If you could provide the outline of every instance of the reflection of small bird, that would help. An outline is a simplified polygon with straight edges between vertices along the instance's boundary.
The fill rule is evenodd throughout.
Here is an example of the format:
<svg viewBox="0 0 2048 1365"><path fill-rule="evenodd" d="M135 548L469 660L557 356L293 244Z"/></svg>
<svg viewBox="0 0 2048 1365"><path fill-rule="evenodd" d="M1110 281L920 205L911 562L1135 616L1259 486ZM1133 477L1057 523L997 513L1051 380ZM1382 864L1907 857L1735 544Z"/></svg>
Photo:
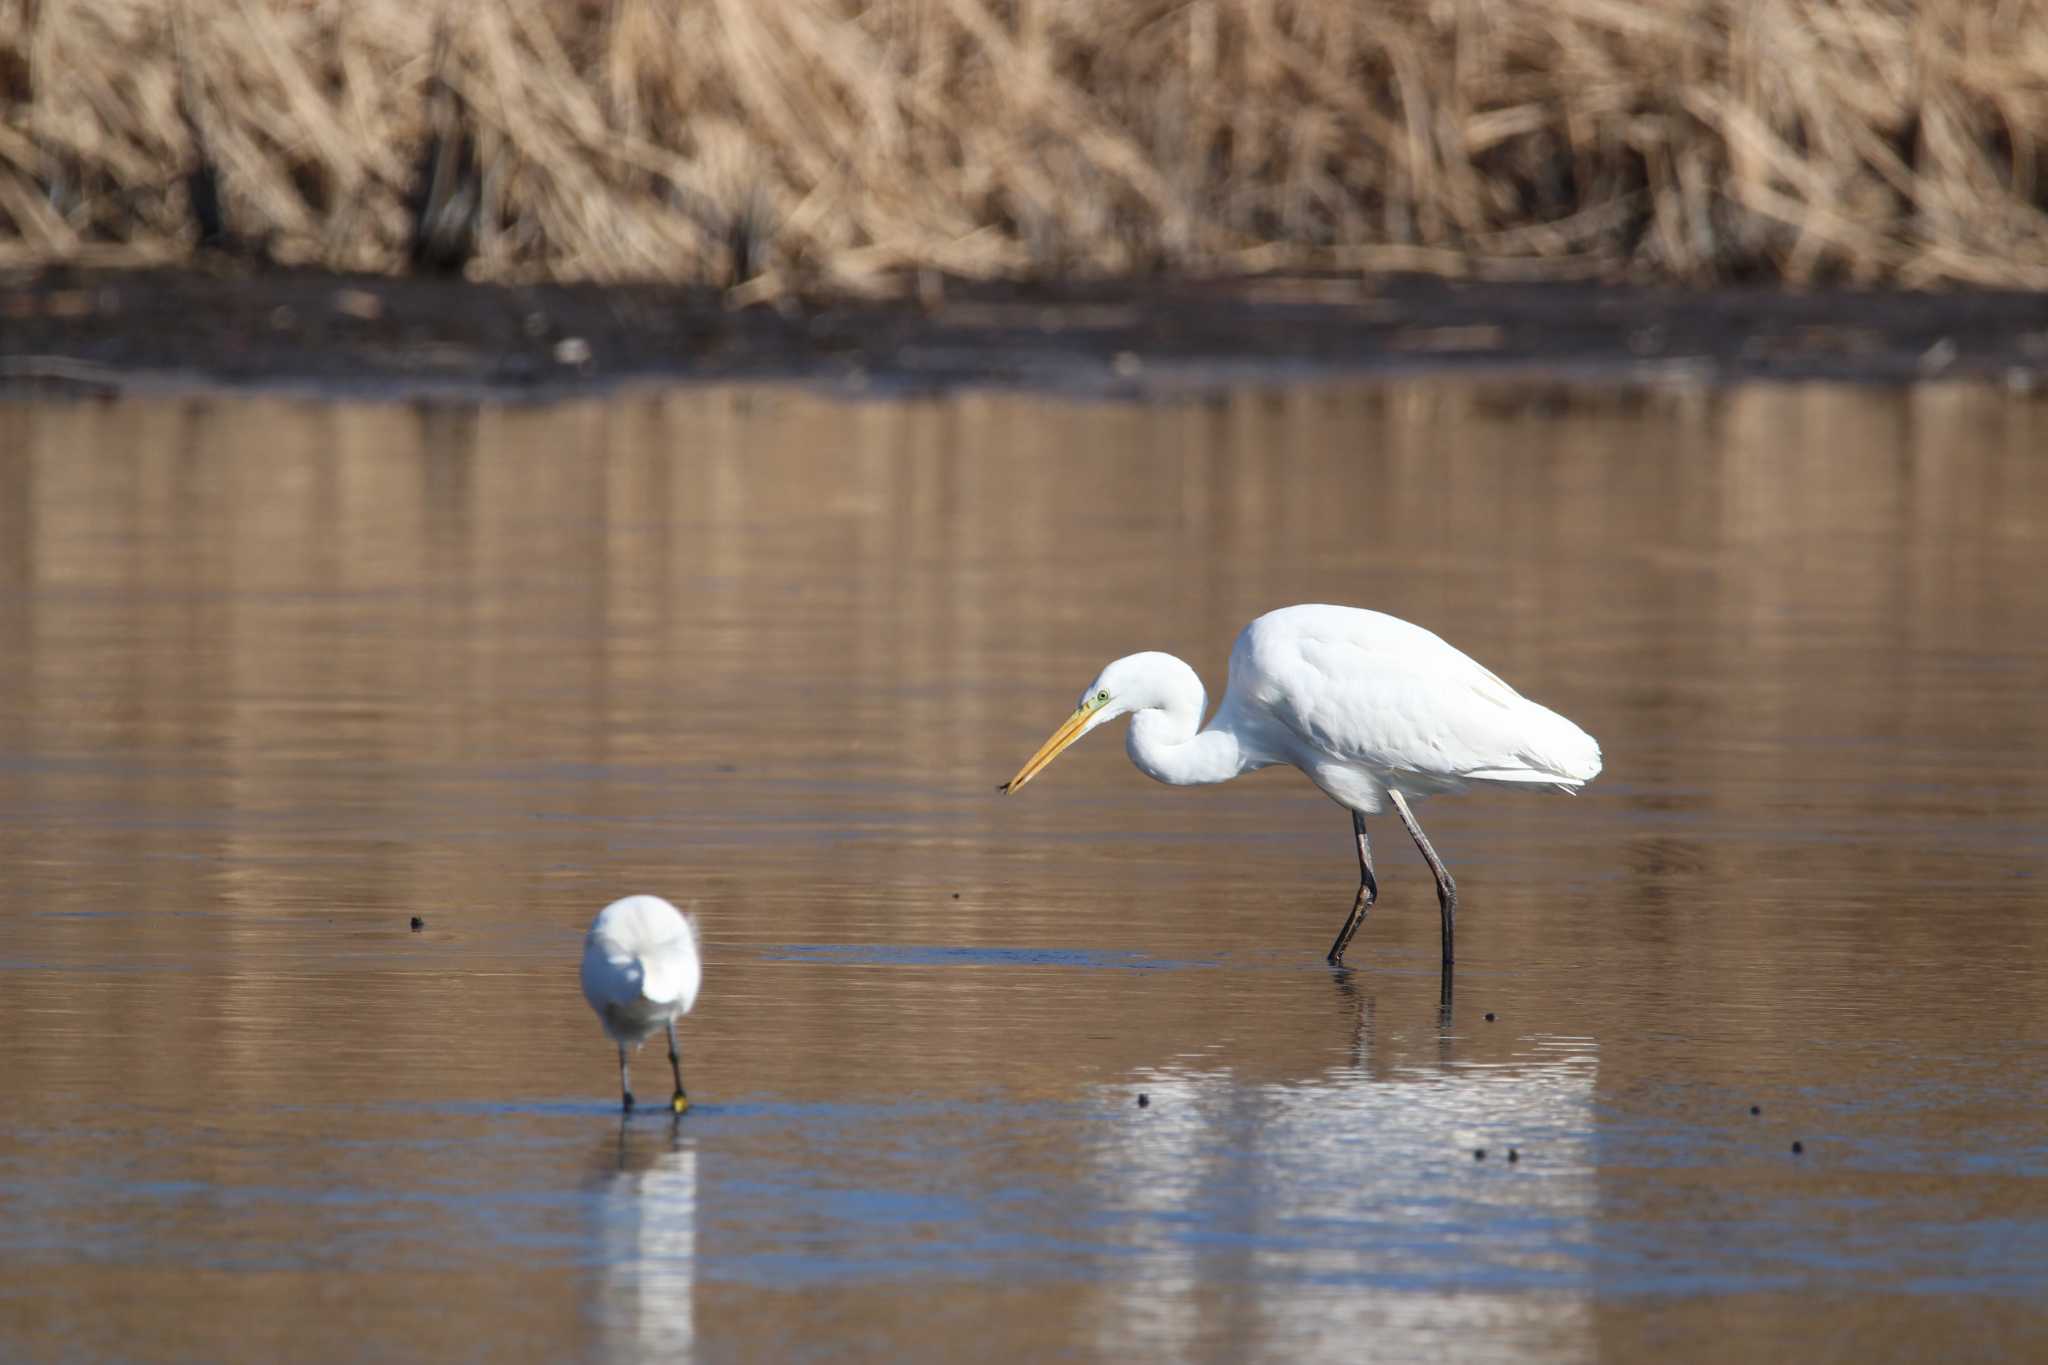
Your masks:
<svg viewBox="0 0 2048 1365"><path fill-rule="evenodd" d="M1410 799L1461 791L1476 783L1575 791L1601 772L1601 753L1594 739L1566 718L1522 697L1493 673L1423 628L1381 613L1339 606L1299 605L1266 613L1245 627L1233 648L1225 697L1207 728L1200 728L1207 697L1195 671L1175 656L1151 651L1123 657L1104 668L1071 715L1003 789L1015 792L1081 736L1117 716L1133 714L1125 746L1135 766L1158 781L1178 785L1222 782L1247 771L1282 763L1294 765L1352 814L1361 884L1352 911L1327 956L1336 965L1378 894L1364 820L1391 803L1436 877L1442 922L1442 961L1452 963L1456 886L1412 814Z"/></svg>
<svg viewBox="0 0 2048 1365"><path fill-rule="evenodd" d="M701 965L695 923L663 898L636 894L616 901L600 912L587 934L581 968L581 990L608 1034L618 1044L623 1109L634 1107L627 1071L627 1046L637 1047L658 1030L666 1029L675 1087L671 1108L679 1115L689 1106L681 1075L673 1020L691 1010L701 985Z"/></svg>

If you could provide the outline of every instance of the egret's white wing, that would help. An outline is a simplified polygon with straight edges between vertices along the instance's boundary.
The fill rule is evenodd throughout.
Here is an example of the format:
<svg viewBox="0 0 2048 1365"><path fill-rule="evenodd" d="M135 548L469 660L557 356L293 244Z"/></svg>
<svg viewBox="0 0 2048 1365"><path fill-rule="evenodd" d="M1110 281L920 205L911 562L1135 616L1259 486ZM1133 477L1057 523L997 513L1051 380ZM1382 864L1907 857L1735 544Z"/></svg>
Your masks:
<svg viewBox="0 0 2048 1365"><path fill-rule="evenodd" d="M1291 739L1302 759L1358 766L1383 774L1411 773L1434 779L1582 783L1599 772L1599 746L1577 726L1518 694L1496 675L1425 629L1380 613L1334 606L1305 606L1272 612L1248 625L1233 652L1230 691L1236 706L1265 714L1283 743Z"/></svg>
<svg viewBox="0 0 2048 1365"><path fill-rule="evenodd" d="M586 999L593 1009L603 1014L607 1007L626 1008L642 1000L642 970L639 958L631 952L611 943L594 932L587 937L581 967L581 986Z"/></svg>
<svg viewBox="0 0 2048 1365"><path fill-rule="evenodd" d="M602 1015L608 1005L617 1010L638 1011L643 1006L664 1006L665 1016L691 1009L701 983L701 965L694 922L661 898L641 895L622 898L600 912L587 937L582 967L582 984L587 1001Z"/></svg>
<svg viewBox="0 0 2048 1365"><path fill-rule="evenodd" d="M640 987L643 997L652 1003L677 1005L686 1014L693 1006L701 981L701 965L694 922L689 917L679 917L677 935L644 951L640 960L643 975Z"/></svg>

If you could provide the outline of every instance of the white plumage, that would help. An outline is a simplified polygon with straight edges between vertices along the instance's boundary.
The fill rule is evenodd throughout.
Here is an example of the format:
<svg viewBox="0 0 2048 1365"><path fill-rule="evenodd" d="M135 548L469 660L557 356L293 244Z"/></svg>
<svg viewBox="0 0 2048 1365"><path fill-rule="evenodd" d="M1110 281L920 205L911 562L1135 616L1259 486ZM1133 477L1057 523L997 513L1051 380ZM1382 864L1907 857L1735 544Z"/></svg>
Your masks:
<svg viewBox="0 0 2048 1365"><path fill-rule="evenodd" d="M675 1083L672 1107L678 1114L689 1106L681 1075L673 1020L691 1011L701 985L701 962L695 923L663 898L635 894L615 901L599 913L586 935L580 975L584 997L618 1047L623 1108L630 1110L634 1104L627 1073L628 1047L636 1048L658 1031L666 1031Z"/></svg>
<svg viewBox="0 0 2048 1365"><path fill-rule="evenodd" d="M1601 772L1601 753L1593 738L1568 719L1521 696L1495 674L1424 628L1379 612L1320 604L1286 607L1258 617L1241 632L1233 649L1226 695L1207 728L1200 726L1207 696L1195 671L1173 655L1151 652L1126 656L1108 665L1084 693L1076 711L1004 788L1014 792L1084 734L1120 715L1132 714L1126 747L1135 766L1159 781L1177 785L1218 782L1266 766L1291 763L1353 814L1362 878L1351 916L1328 956L1336 964L1377 893L1363 818L1393 805L1436 875L1443 920L1444 963L1451 962L1456 888L1413 817L1410 800L1486 784L1575 791Z"/></svg>
<svg viewBox="0 0 2048 1365"><path fill-rule="evenodd" d="M1388 615L1355 608L1310 605L1278 609L1248 624L1234 646L1225 698L1214 725L1244 725L1260 750L1250 767L1284 761L1302 769L1339 803L1367 816L1384 811L1389 787L1411 797L1462 791L1474 782L1549 786L1573 791L1600 773L1602 756L1594 738L1561 715L1522 697L1499 677L1428 630Z"/></svg>

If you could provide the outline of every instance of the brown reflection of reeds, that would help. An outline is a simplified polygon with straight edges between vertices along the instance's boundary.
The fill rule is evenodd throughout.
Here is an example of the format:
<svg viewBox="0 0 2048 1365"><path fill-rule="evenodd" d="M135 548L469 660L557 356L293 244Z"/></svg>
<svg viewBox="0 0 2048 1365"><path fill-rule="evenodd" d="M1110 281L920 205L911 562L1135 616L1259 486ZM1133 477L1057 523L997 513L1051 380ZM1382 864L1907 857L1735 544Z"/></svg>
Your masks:
<svg viewBox="0 0 2048 1365"><path fill-rule="evenodd" d="M488 1051L301 1054L296 1047L374 997L400 1015L470 1027L439 976L362 961L342 994L305 987L306 926L334 914L551 925L563 942L622 887L701 898L721 952L792 943L1043 944L1191 956L1318 946L1347 896L1342 817L1298 779L1269 773L1198 795L1150 788L1105 739L1078 751L1026 801L990 793L1105 659L1142 646L1182 652L1219 692L1232 633L1255 612L1298 599L1368 603L1427 623L1603 738L1609 773L1579 802L1475 798L1431 813L1441 843L1478 856L1466 876L1479 958L1577 938L1651 955L1650 978L1691 999L1742 999L1767 1017L1810 964L1755 950L1796 909L1863 917L1864 952L1971 962L1983 941L1954 921L1891 912L1899 887L1973 880L1956 909L2005 941L2048 930L2006 912L2027 883L1999 876L1997 833L2041 810L2043 714L2014 679L2040 667L2041 597L2015 591L2047 534L2038 413L1982 392L1795 389L1615 397L1426 382L1151 408L1092 407L977 395L935 404L849 406L775 391L704 391L536 411L183 404L32 408L7 414L1 738L29 762L2 785L10 897L37 910L132 910L119 950L212 964L222 976L207 998L137 1020L111 976L79 984L115 1034L134 1029L177 1059L137 1083L261 1091L294 1067L381 1066L427 1091L490 1071ZM864 1066L932 1076L931 1036L991 1037L1026 1007L1041 1027L1114 1035L1083 1050L1108 1074L1146 1064L1161 1041L1214 1033L1204 993L1125 986L1110 1000L1016 1003L944 972L916 971L919 1005L885 993L863 1025ZM864 1005L824 983L750 1072L801 1089ZM587 1026L566 986L538 1014L510 994L491 1006L512 1049L583 1066ZM1433 924L1397 853L1368 952L1398 956ZM25 930L51 961L103 960L112 941L97 921L48 919ZM1030 1092L1067 1089L1069 1059L1047 1046L1004 1069ZM24 1068L76 1066L110 1041L91 1029L43 1040ZM1236 1047L1253 1069L1297 1052L1250 1014ZM739 966L751 990L803 997L813 975ZM1518 874L1488 876L1506 840ZM1298 1055L1337 1055L1319 1033Z"/></svg>
<svg viewBox="0 0 2048 1365"><path fill-rule="evenodd" d="M1585 1103L1624 1104L1668 1062L1643 1035L1685 1025L1688 1084L1750 1086L1807 1040L1852 1039L1878 1008L1910 1021L1916 1051L1965 1055L1985 1024L1960 1003L1977 990L2018 1019L2039 987L1995 974L2048 952L2048 921L2027 911L2043 809L2048 598L2030 590L2048 533L2042 408L1983 389L1770 388L1626 394L1430 381L1123 407L993 395L855 406L779 390L681 390L598 405L470 410L268 402L0 406L0 929L8 938L0 1058L23 1124L56 1131L114 1095L177 1128L262 1124L280 1098L313 1096L303 1123L392 1101L585 1097L609 1105L610 1058L574 989L575 934L605 899L641 887L699 902L712 968L683 1046L703 1100L988 1095L1067 1099L1140 1081L1360 1096L1461 1067L1508 1095L1549 1075L1529 1038L1579 1038ZM1580 800L1473 796L1428 814L1468 896L1458 1026L1439 1031L1433 907L1413 859L1392 849L1355 979L1309 971L1348 899L1343 815L1291 773L1182 793L1149 785L1101 738L1015 801L992 792L1106 659L1141 646L1183 653L1217 690L1232 634L1256 611L1305 599L1370 604L1424 622L1602 738L1609 769ZM1224 966L1146 971L791 953L811 945L1127 952ZM774 1292L699 1284L692 1331L776 1333ZM231 1186L248 1172L212 1146L177 1155L177 1177ZM272 1315L324 1292L310 1276L276 1275L248 1303ZM1887 1054L1835 1049L1823 1065L1884 1094ZM538 1332L567 1332L568 1289L521 1299ZM451 1312L486 1315L503 1286L443 1281ZM676 1330L653 1286L620 1282L615 1304L647 1303L647 1333ZM1116 1296L1045 1318L1118 1333ZM153 1271L64 1290L169 1294ZM1569 1311L1526 1320L1529 1332L1586 1330ZM888 1297L835 1301L851 1323ZM648 1245L678 1228L623 1226Z"/></svg>
<svg viewBox="0 0 2048 1365"><path fill-rule="evenodd" d="M380 270L464 255L481 275L751 281L757 294L808 281L871 288L917 268L977 276L1054 276L1168 266L1206 271L1380 268L1549 275L1632 274L1695 281L1736 277L2047 284L2047 11L2039 1L1895 0L1465 0L1458 4L1151 0L1126 4L807 0L669 6L649 0L475 4L68 0L0 12L0 259L177 259L199 238L255 243L281 260Z"/></svg>

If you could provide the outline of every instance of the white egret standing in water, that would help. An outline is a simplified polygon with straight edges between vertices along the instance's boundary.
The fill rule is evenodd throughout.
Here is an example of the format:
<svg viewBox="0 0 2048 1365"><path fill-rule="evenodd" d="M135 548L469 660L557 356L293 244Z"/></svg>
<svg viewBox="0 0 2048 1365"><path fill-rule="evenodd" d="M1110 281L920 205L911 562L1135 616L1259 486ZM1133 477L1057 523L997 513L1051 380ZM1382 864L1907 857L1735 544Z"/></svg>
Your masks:
<svg viewBox="0 0 2048 1365"><path fill-rule="evenodd" d="M1456 886L1413 815L1411 800L1484 784L1574 792L1601 772L1598 742L1570 720L1521 696L1488 669L1421 627L1382 613L1333 605L1297 605L1261 615L1242 631L1233 648L1225 697L1206 729L1201 727L1207 694L1192 667L1165 652L1135 653L1108 664L1084 693L1076 710L1002 789L1013 793L1081 737L1117 716L1133 715L1125 746L1135 766L1155 780L1174 785L1217 783L1266 766L1291 763L1352 814L1360 874L1359 893L1326 959L1337 966L1378 894L1364 818L1392 806L1434 873L1440 903L1443 963L1453 963Z"/></svg>
<svg viewBox="0 0 2048 1365"><path fill-rule="evenodd" d="M618 1048L623 1110L635 1107L628 1076L628 1046L636 1048L658 1030L666 1030L675 1088L670 1107L679 1115L689 1106L681 1075L674 1020L692 1009L701 984L701 965L695 923L666 900L650 895L633 895L615 901L598 914L586 936L580 976L583 995Z"/></svg>

